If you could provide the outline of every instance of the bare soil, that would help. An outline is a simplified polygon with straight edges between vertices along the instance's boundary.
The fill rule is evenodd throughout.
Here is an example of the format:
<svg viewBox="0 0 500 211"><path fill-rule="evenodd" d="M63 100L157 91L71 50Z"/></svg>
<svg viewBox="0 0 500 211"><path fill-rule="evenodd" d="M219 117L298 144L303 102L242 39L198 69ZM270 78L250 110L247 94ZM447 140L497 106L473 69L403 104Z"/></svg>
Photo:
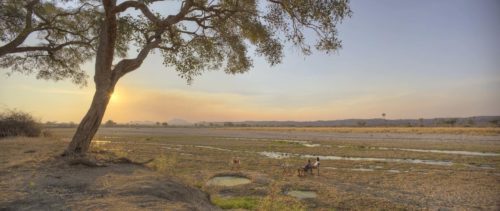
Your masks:
<svg viewBox="0 0 500 211"><path fill-rule="evenodd" d="M260 205L276 192L286 198L291 191L310 191L316 193L316 197L283 201L303 204L306 210L352 209L357 210L392 210L396 209L415 210L500 210L500 204L500 140L500 135L487 133L465 132L459 134L430 132L349 132L302 130L280 130L264 128L224 129L200 128L101 128L93 141L92 154L99 160L109 159L109 154L138 162L155 160L147 165L119 164L108 163L107 167L93 168L69 165L58 158L74 131L70 129L53 129L54 138L13 138L0 140L0 208L17 210L90 209L141 209L206 210L217 209L210 201L244 197L257 198L260 202L254 209L267 210ZM346 159L321 160L320 174L297 177L296 170L307 162L307 158L297 155L334 156ZM251 183L227 187L210 185L210 179L219 176L236 176L250 179ZM391 162L395 160L425 160L445 162L451 165L435 165L431 163L405 162ZM290 155L280 159L265 156L260 152L281 152ZM242 160L239 170L230 164L234 156Z"/></svg>
<svg viewBox="0 0 500 211"><path fill-rule="evenodd" d="M1 151L0 160L0 210L141 210L145 209L166 210L219 210L210 203L208 194L182 183L167 175L158 173L142 166L131 164L120 164L106 163L106 167L91 168L83 165L70 165L59 156L67 143L47 138L11 138L0 140Z"/></svg>

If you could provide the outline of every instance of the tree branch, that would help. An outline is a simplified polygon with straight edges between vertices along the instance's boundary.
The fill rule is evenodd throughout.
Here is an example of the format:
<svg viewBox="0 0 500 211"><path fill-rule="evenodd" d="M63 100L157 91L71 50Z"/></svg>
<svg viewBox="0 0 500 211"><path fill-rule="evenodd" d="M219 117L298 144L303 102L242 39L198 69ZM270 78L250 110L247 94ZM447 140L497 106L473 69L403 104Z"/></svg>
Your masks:
<svg viewBox="0 0 500 211"><path fill-rule="evenodd" d="M139 68L140 66L152 49L158 48L161 42L161 35L173 25L181 21L190 11L190 9L194 4L192 0L186 0L183 4L179 12L175 15L169 15L166 19L162 20L155 17L147 7L144 3L138 2L127 1L115 7L112 11L116 13L124 11L128 8L135 8L140 9L147 18L155 24L158 28L155 33L154 41L146 43L139 53L136 58L132 59L123 59L117 63L115 67L112 71L113 73L112 80L115 82L126 74Z"/></svg>
<svg viewBox="0 0 500 211"><path fill-rule="evenodd" d="M120 78L126 74L138 68L139 67L150 52L150 51L159 46L161 39L158 38L154 40L154 41L147 44L143 47L135 59L123 59L119 62L117 64L113 70L113 73L112 79L115 83Z"/></svg>
<svg viewBox="0 0 500 211"><path fill-rule="evenodd" d="M129 8L133 8L141 10L142 13L152 22L157 25L159 25L161 21L161 20L154 15L144 3L136 1L125 1L114 8L112 12L114 13L118 13L123 12Z"/></svg>
<svg viewBox="0 0 500 211"><path fill-rule="evenodd" d="M25 18L25 26L21 32L17 35L17 37L5 45L0 47L0 57L1 57L9 53L10 53L11 50L20 45L23 43L32 31L32 18L34 11L34 6L39 3L39 0L31 0L25 7L27 11Z"/></svg>
<svg viewBox="0 0 500 211"><path fill-rule="evenodd" d="M65 47L71 45L85 45L92 46L91 44L91 40L90 42L78 41L72 41L64 43L54 46L33 46L19 47L15 48L8 53L20 53L34 51L41 51L54 52L60 50Z"/></svg>

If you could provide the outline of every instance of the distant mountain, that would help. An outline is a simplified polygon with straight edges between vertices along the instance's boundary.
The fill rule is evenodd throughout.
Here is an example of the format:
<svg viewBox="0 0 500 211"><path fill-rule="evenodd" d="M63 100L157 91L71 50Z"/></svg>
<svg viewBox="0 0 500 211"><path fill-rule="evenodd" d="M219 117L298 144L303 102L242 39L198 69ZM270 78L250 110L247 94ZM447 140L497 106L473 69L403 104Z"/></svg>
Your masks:
<svg viewBox="0 0 500 211"><path fill-rule="evenodd" d="M192 123L182 119L176 118L169 120L168 123L170 126L191 126L194 124Z"/></svg>
<svg viewBox="0 0 500 211"><path fill-rule="evenodd" d="M312 121L253 121L231 122L200 122L195 125L198 126L250 126L291 127L326 127L349 126L471 126L469 127L476 126L482 127L487 126L500 126L500 116L473 116L475 117L455 118L449 117L451 118L411 119L384 119L380 118L370 119L354 119L334 120Z"/></svg>
<svg viewBox="0 0 500 211"><path fill-rule="evenodd" d="M156 125L156 122L150 121L130 121L129 124L132 125Z"/></svg>

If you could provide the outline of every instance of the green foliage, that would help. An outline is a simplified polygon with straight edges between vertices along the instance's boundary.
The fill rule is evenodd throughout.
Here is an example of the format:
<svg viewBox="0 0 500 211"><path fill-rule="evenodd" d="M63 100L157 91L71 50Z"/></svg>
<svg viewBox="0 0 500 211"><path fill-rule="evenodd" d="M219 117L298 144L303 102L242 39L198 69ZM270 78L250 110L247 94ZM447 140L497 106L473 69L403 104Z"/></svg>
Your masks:
<svg viewBox="0 0 500 211"><path fill-rule="evenodd" d="M6 0L0 2L0 41L4 44L0 46L0 68L10 69L9 74L16 72L27 74L36 73L37 78L57 80L70 79L76 84L85 85L87 76L86 72L81 69L80 65L91 59L94 54L98 31L100 15L96 6L81 1L52 1L32 0L28 1ZM36 41L27 41L28 36ZM75 2L78 7L72 6Z"/></svg>
<svg viewBox="0 0 500 211"><path fill-rule="evenodd" d="M225 198L217 197L213 197L212 199L212 203L219 207L223 209L242 209L253 210L258 206L259 200L257 197L235 197Z"/></svg>
<svg viewBox="0 0 500 211"><path fill-rule="evenodd" d="M252 68L253 62L249 54L252 50L256 55L264 57L271 66L281 62L283 55L283 47L287 42L297 47L306 55L312 53L311 45L318 51L332 52L341 48L341 43L338 39L336 25L352 14L348 0L323 0L319 1L297 0L272 0L268 1L250 0L223 0L209 1L203 0L165 1L169 6L181 8L177 14L165 14L160 11L155 13L152 7L153 0L120 2L104 6L101 1L81 0L53 1L24 1L6 0L0 2L0 40L8 45L0 46L1 67L28 74L36 72L38 78L59 80L69 78L78 84L85 84L86 73L80 69L80 65L94 56L96 52L107 51L102 46L112 46L114 54L109 59L113 60L115 56L125 58L133 45L140 52L137 59L121 60L129 63L116 66L130 68L121 72L126 73L137 69L150 51L157 48L162 53L165 65L175 67L179 74L189 82L196 76L207 70L222 70L229 74L244 73ZM29 35L37 38L43 50L30 48L19 51L23 46L16 42L17 38L25 39ZM100 33L104 22L111 23L106 33ZM136 9L136 14L122 13L130 9ZM106 9L115 14L108 16L104 13ZM116 17L116 21L109 22L109 17ZM305 36L309 32L316 36ZM108 35L114 39L106 39Z"/></svg>
<svg viewBox="0 0 500 211"><path fill-rule="evenodd" d="M265 57L269 64L274 65L280 63L283 56L283 46L285 42L289 42L298 47L306 55L311 53L311 40L307 41L304 32L311 31L318 36L314 45L317 50L329 52L335 51L341 47L341 43L337 38L336 25L351 14L348 2L343 0L329 1L250 1L237 1L228 0L211 3L205 1L196 1L192 14L171 29L162 45L171 47L162 50L165 65L175 66L181 77L191 81L193 76L200 75L203 70L221 69L230 74L247 72L252 67L253 61L248 55L248 44L255 45L255 54Z"/></svg>
<svg viewBox="0 0 500 211"><path fill-rule="evenodd" d="M41 132L42 132L41 127L39 122L35 120L31 114L24 112L15 110L12 110L0 113L0 138L4 137L13 136L21 136L36 137L40 136Z"/></svg>

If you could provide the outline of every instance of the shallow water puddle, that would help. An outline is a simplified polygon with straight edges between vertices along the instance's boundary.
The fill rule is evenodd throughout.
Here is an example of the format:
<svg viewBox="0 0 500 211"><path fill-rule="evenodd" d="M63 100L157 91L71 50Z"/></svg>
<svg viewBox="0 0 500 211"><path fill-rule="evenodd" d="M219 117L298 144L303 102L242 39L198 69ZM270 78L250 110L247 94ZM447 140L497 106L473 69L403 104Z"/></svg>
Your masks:
<svg viewBox="0 0 500 211"><path fill-rule="evenodd" d="M233 152L233 150L232 150L221 148L209 146L205 146L197 145L193 147L202 148L214 150L223 151Z"/></svg>
<svg viewBox="0 0 500 211"><path fill-rule="evenodd" d="M428 150L420 149L400 148L391 148L383 147L379 147L376 149L385 150L399 150L403 151L420 152L438 153L449 154L467 155L474 156L500 156L500 153L484 152L461 151L447 150Z"/></svg>
<svg viewBox="0 0 500 211"><path fill-rule="evenodd" d="M223 137L218 139L240 140L261 141L274 141L279 142L294 143L302 145L306 147L318 147L322 146L321 144L317 144L311 143L311 141L298 140L280 139L261 138L248 138L230 137ZM328 145L327 147L329 147Z"/></svg>
<svg viewBox="0 0 500 211"><path fill-rule="evenodd" d="M250 138L234 137L220 137L215 139L226 140L243 140L256 141L269 140L266 138Z"/></svg>
<svg viewBox="0 0 500 211"><path fill-rule="evenodd" d="M289 191L285 194L287 195L295 197L299 199L317 198L317 194L313 191L307 191L295 190L291 190L293 191Z"/></svg>
<svg viewBox="0 0 500 211"><path fill-rule="evenodd" d="M374 171L374 169L364 168L363 168L353 168L349 170L355 171L368 172L370 172Z"/></svg>
<svg viewBox="0 0 500 211"><path fill-rule="evenodd" d="M319 147L322 145L318 144L309 144L305 143L307 144L302 144L303 146L310 147Z"/></svg>
<svg viewBox="0 0 500 211"><path fill-rule="evenodd" d="M419 164L440 165L445 166L449 166L453 165L453 162L449 161L426 160L416 159L409 159L387 158L380 158L358 157L351 157L331 156L327 156L305 155L300 155L300 157L309 158L313 158L318 157L323 160L341 160L362 161L370 161L391 162L404 163Z"/></svg>
<svg viewBox="0 0 500 211"><path fill-rule="evenodd" d="M330 156L313 155L303 154L295 154L279 152L273 152L266 151L262 152L259 152L259 154L270 158L277 159L287 158L292 156L304 158L314 158L318 157L322 160L340 160L363 161L370 161L391 162L402 163L423 164L449 166L453 165L453 162L449 161L426 160L414 159L409 159L387 158L380 158L358 157L352 157Z"/></svg>
<svg viewBox="0 0 500 211"><path fill-rule="evenodd" d="M328 167L321 167L325 169L338 170L347 170L352 171L367 172L371 172L375 171L375 169L365 168L344 168ZM386 170L387 172L392 173L401 173L401 171L399 170L389 169L391 170Z"/></svg>
<svg viewBox="0 0 500 211"><path fill-rule="evenodd" d="M116 136L104 136L104 139L117 139L122 137Z"/></svg>
<svg viewBox="0 0 500 211"><path fill-rule="evenodd" d="M218 176L210 179L207 183L207 185L222 186L234 186L246 184L251 183L251 180L247 178L243 177L235 176Z"/></svg>
<svg viewBox="0 0 500 211"><path fill-rule="evenodd" d="M258 152L258 154L271 158L276 159L280 159L287 158L291 157L291 154L289 153L273 152L264 151L262 152Z"/></svg>
<svg viewBox="0 0 500 211"><path fill-rule="evenodd" d="M322 145L320 144L315 144L310 142L310 141L294 140L286 140L281 139L277 140L273 140L279 142L294 143L299 144L306 147L319 147Z"/></svg>

